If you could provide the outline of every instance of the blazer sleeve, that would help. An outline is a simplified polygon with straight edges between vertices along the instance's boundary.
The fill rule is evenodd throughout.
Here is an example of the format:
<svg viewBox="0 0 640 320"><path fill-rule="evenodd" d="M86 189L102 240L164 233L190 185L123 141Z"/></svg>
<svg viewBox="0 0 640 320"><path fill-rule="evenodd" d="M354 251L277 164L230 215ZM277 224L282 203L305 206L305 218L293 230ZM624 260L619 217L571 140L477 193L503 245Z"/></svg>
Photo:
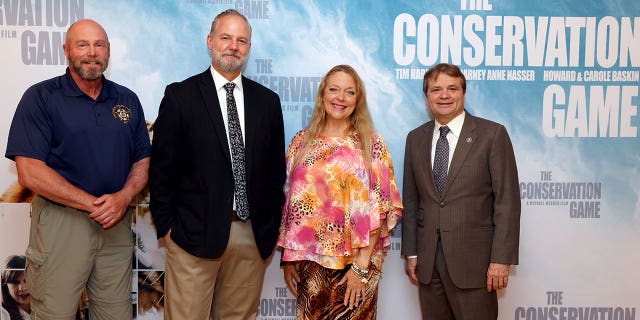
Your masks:
<svg viewBox="0 0 640 320"><path fill-rule="evenodd" d="M417 214L419 199L417 188L415 181L413 166L412 133L408 134L406 141L404 160L403 187L402 200L404 208L402 216L402 231L401 254L403 255L410 256L417 255Z"/></svg>
<svg viewBox="0 0 640 320"><path fill-rule="evenodd" d="M496 131L496 135L491 147L490 160L490 167L493 191L494 193L494 222L495 226L491 252L491 262L507 264L518 264L521 206L519 191L519 181L515 157L511 141L505 127L500 125Z"/></svg>
<svg viewBox="0 0 640 320"><path fill-rule="evenodd" d="M270 207L271 216L275 224L279 226L282 211L282 207L285 201L284 191L283 188L286 178L285 149L284 127L281 103L279 98L276 94L273 105L275 115L272 124L271 131L273 135L272 146L272 150L269 161L269 171L270 176L268 180L270 184L269 189L270 196L269 198L271 202Z"/></svg>
<svg viewBox="0 0 640 320"><path fill-rule="evenodd" d="M173 188L177 183L179 172L178 159L181 136L181 113L172 93L172 87L170 84L165 90L165 94L160 104L158 116L153 126L153 136L151 158L149 171L150 205L152 217L155 225L158 238L162 237L167 234L171 228L175 219L172 208Z"/></svg>

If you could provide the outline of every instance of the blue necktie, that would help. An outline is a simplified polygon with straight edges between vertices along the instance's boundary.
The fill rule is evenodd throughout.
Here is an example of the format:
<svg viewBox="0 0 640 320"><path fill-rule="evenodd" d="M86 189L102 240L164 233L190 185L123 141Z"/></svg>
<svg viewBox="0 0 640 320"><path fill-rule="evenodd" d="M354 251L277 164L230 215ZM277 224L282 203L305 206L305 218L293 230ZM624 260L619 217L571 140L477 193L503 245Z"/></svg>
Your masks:
<svg viewBox="0 0 640 320"><path fill-rule="evenodd" d="M434 180L438 191L441 195L443 189L446 182L447 173L448 169L449 149L449 145L446 136L450 130L447 126L443 126L439 128L440 132L440 136L437 141L434 162L432 171Z"/></svg>
<svg viewBox="0 0 640 320"><path fill-rule="evenodd" d="M237 216L244 221L249 218L249 213L247 196L246 191L245 153L241 129L235 99L233 93L235 84L230 82L224 85L226 92L226 97L228 117L229 138L231 147L232 165L235 185L234 192Z"/></svg>

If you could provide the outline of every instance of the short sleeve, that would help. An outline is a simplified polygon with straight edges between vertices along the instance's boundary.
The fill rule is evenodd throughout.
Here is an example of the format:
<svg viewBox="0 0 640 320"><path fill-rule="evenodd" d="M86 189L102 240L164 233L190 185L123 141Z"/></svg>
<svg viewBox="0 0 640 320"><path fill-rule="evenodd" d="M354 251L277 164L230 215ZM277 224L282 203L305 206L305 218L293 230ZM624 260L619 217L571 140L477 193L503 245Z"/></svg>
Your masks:
<svg viewBox="0 0 640 320"><path fill-rule="evenodd" d="M402 206L401 198L394 174L392 159L388 148L382 136L376 133L373 137L372 142L372 149L371 156L372 160L371 169L371 179L370 179L373 204L377 212L382 213L392 213L401 214Z"/></svg>
<svg viewBox="0 0 640 320"><path fill-rule="evenodd" d="M146 122L143 109L138 99L136 97L136 101L138 112L138 119L136 120L135 135L135 148L134 163L140 160L150 156L151 148L150 142L149 129Z"/></svg>
<svg viewBox="0 0 640 320"><path fill-rule="evenodd" d="M51 115L48 109L43 96L44 87L31 86L25 93L19 102L11 124L5 156L14 161L16 156L23 156L46 161L49 153L52 138Z"/></svg>
<svg viewBox="0 0 640 320"><path fill-rule="evenodd" d="M287 150L286 154L286 158L287 174L289 174L292 170L293 163L298 153L303 146L303 145L307 130L304 129L297 132L296 134L292 139Z"/></svg>
<svg viewBox="0 0 640 320"><path fill-rule="evenodd" d="M400 194L395 177L392 160L389 149L381 135L375 133L372 137L372 147L371 157L370 196L372 200L372 212L376 213L371 216L371 219L379 219L381 227L380 240L377 245L383 247L387 247L390 243L388 239L390 231L394 229L398 221L402 214L403 207Z"/></svg>

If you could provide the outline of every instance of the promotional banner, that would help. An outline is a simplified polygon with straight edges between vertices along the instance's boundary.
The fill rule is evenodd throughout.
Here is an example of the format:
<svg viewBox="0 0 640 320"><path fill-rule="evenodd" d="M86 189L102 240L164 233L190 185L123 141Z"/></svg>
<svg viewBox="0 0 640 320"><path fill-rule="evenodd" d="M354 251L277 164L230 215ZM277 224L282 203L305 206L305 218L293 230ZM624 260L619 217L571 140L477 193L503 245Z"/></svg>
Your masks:
<svg viewBox="0 0 640 320"><path fill-rule="evenodd" d="M471 114L504 124L510 134L517 160L522 208L519 265L511 267L508 288L499 292L500 320L577 319L640 319L640 149L638 112L640 81L640 0L579 1L561 0L517 1L500 0L412 1L175 0L156 1L38 0L0 0L0 150L5 153L10 123L22 94L31 85L64 73L68 62L62 49L68 27L76 20L90 18L105 26L112 49L106 77L133 90L139 96L149 125L155 121L165 86L206 70L212 61L205 42L214 16L229 7L244 13L252 27L252 46L244 74L276 92L282 101L287 145L294 134L309 123L320 78L334 65L350 64L364 80L374 123L390 148L398 183L401 187L406 133L430 120L421 84L425 71L440 61L459 65L467 78L466 109ZM132 291L135 319L163 319L164 244L157 240L146 197L139 198L132 223L136 246ZM15 163L5 158L0 165L0 261L12 255L24 255L28 238L30 192L18 186ZM409 281L400 252L401 224L393 235L379 290L378 319L420 319L417 287ZM257 319L282 320L295 319L295 299L285 286L277 251L268 267Z"/></svg>

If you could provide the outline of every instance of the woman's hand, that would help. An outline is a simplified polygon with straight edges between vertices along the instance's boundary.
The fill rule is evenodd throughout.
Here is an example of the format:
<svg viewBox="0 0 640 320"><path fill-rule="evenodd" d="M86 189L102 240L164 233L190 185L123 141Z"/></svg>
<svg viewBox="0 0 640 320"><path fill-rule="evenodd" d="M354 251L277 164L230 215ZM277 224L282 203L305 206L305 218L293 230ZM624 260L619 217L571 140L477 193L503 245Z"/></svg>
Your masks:
<svg viewBox="0 0 640 320"><path fill-rule="evenodd" d="M289 262L283 265L284 277L286 283L288 288L293 295L296 299L298 295L297 289L297 285L300 281L300 277L297 271L295 262Z"/></svg>
<svg viewBox="0 0 640 320"><path fill-rule="evenodd" d="M360 303L363 301L366 287L362 277L358 275L350 268L349 269L341 280L338 284L339 285L346 283L347 287L346 288L344 300L344 305L349 307L350 310L354 309Z"/></svg>

